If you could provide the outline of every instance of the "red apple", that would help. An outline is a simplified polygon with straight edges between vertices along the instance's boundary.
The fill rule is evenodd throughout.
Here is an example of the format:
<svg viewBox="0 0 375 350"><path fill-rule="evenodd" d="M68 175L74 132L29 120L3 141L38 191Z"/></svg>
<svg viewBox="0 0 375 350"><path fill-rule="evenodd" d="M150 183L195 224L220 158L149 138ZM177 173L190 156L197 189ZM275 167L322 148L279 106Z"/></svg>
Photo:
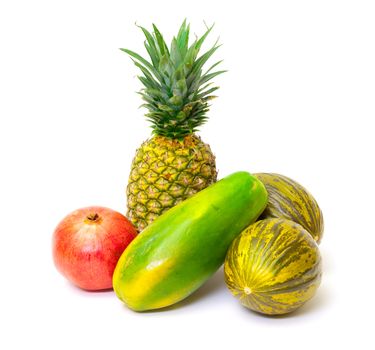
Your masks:
<svg viewBox="0 0 375 350"><path fill-rule="evenodd" d="M75 211L71 213L62 220L56 228L53 235L53 256L55 264L60 273L73 283L83 289L90 290L100 290L112 288L112 275L118 260L122 253L128 245L136 236L137 232L129 220L123 215L111 209L102 207L87 207Z"/></svg>

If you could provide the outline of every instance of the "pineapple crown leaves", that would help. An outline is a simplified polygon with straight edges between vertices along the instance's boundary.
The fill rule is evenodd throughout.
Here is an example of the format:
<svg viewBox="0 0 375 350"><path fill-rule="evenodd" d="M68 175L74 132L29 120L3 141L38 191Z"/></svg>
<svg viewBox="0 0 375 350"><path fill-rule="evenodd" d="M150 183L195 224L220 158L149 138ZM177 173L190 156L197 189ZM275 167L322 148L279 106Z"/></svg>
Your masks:
<svg viewBox="0 0 375 350"><path fill-rule="evenodd" d="M140 70L142 75L137 76L144 87L139 93L145 102L142 106L149 110L145 117L151 122L153 134L179 139L197 131L199 126L205 123L207 119L206 113L209 109L209 101L215 97L212 93L217 90L218 86L212 86L211 79L227 71L213 69L223 61L217 62L203 73L203 67L208 60L220 46L217 41L210 49L198 57L202 44L214 26L208 27L206 31L200 38L196 37L195 41L189 46L190 25L184 20L176 37L173 38L169 49L157 27L153 23L153 30L152 34L146 28L140 27L146 39L144 44L149 56L149 61L138 54L128 49L120 49L130 56L134 63Z"/></svg>

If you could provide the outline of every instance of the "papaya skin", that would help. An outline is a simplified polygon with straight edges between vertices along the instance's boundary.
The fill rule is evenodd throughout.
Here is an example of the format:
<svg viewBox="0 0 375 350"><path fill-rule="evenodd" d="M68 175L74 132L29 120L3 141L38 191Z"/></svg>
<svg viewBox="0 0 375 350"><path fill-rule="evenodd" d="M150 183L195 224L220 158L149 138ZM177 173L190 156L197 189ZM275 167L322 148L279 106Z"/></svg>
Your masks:
<svg viewBox="0 0 375 350"><path fill-rule="evenodd" d="M264 186L257 178L246 172L236 172L217 182L164 213L132 241L120 258L114 272L113 279L113 287L116 294L128 307L136 311L144 311L162 308L172 305L187 297L197 289L223 264L228 247L236 236L240 234L242 230L257 219L267 205L267 192Z"/></svg>

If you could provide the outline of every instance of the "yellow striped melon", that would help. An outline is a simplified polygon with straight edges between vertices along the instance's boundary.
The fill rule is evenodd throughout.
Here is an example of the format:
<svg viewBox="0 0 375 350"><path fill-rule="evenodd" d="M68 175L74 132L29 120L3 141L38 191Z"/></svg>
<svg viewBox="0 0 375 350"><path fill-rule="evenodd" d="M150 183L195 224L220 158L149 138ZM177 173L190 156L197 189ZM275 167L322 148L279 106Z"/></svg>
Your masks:
<svg viewBox="0 0 375 350"><path fill-rule="evenodd" d="M293 311L313 297L320 283L322 270L320 253L317 244L311 236L301 225L285 219L272 218L259 221L247 227L232 243L227 253L224 266L225 281L230 291L246 307L257 312L270 315L285 314Z"/></svg>
<svg viewBox="0 0 375 350"><path fill-rule="evenodd" d="M291 220L303 226L313 237L318 244L321 241L324 229L323 216L317 202L314 198L305 188L295 181L283 175L271 173L259 173L254 175L265 185L268 193L268 203L266 208L259 219L272 218L283 218Z"/></svg>

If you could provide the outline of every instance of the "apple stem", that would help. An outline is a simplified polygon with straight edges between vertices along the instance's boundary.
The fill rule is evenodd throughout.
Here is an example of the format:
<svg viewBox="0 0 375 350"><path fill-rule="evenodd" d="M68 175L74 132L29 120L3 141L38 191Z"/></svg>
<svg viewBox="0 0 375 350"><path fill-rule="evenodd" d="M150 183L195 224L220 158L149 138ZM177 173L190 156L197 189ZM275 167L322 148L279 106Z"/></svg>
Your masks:
<svg viewBox="0 0 375 350"><path fill-rule="evenodd" d="M96 213L91 213L93 214L89 214L87 217L87 221L88 220L92 222L97 222L99 219L99 215Z"/></svg>

